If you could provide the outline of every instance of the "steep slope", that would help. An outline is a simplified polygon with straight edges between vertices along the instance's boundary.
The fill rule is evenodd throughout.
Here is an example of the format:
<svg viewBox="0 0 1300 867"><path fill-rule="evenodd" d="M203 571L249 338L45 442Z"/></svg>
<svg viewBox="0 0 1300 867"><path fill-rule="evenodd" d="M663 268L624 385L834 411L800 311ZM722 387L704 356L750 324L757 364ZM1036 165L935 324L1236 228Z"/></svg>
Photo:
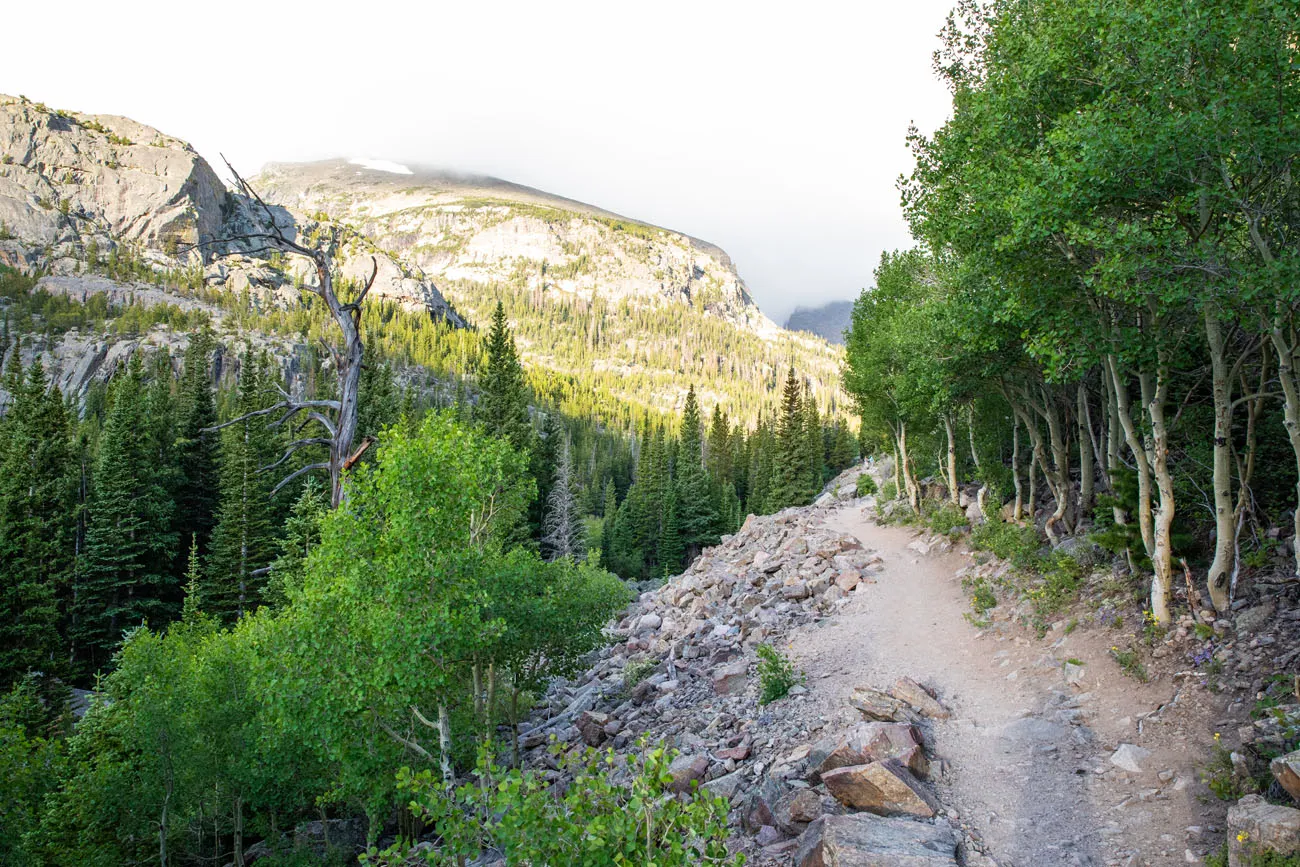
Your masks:
<svg viewBox="0 0 1300 867"><path fill-rule="evenodd" d="M272 164L254 182L270 199L301 216L318 216L352 225L381 248L438 279L441 290L471 322L485 322L497 300L502 300L528 362L620 400L667 410L679 409L689 382L696 383L703 405L721 404L736 417L752 420L765 405L791 363L807 378L824 407L844 405L837 383L842 353L820 339L779 329L754 303L730 258L715 246L683 234L628 219L596 207L494 178L468 176L359 161L336 160L305 164Z"/></svg>
<svg viewBox="0 0 1300 867"><path fill-rule="evenodd" d="M800 306L795 308L785 323L785 328L792 331L802 331L817 335L831 343L841 345L845 342L844 334L850 325L853 301L833 301L818 307L812 308Z"/></svg>
<svg viewBox="0 0 1300 867"><path fill-rule="evenodd" d="M127 118L60 111L26 99L0 95L0 265L74 276L112 254L138 261L141 275L189 272L188 283L218 289L279 292L274 304L294 301L294 283L315 279L300 263L284 263L256 251L260 243L220 244L215 242L252 229L250 202L228 190L206 161L185 142ZM457 316L424 274L368 244L345 244L338 255L341 272L352 279L369 274L373 255L379 268L373 295L456 322ZM307 235L322 227L318 221L296 221L286 212L276 218L288 232Z"/></svg>

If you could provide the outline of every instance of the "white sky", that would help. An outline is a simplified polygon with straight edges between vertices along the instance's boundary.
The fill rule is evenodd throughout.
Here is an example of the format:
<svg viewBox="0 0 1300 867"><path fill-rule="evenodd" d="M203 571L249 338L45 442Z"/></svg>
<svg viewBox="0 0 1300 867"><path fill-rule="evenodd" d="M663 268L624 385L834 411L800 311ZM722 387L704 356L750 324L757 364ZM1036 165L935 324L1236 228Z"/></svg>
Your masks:
<svg viewBox="0 0 1300 867"><path fill-rule="evenodd" d="M10 3L4 11L5 47L0 53L0 90L66 109L125 115L189 141L215 165L222 151L244 173L266 162L359 156L494 175L695 235L726 248L764 310L780 323L795 305L855 296L868 283L881 251L909 244L894 180L912 164L903 139L910 121L930 131L947 117L949 96L930 70L930 55L951 0L786 3L584 0L322 3L79 2L70 4Z"/></svg>

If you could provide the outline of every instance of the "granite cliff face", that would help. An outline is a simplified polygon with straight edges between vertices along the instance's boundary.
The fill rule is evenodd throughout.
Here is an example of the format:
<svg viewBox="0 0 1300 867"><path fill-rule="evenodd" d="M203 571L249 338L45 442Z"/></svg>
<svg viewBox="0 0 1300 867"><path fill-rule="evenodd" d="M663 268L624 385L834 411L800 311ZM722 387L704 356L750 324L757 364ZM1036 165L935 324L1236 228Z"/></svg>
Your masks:
<svg viewBox="0 0 1300 867"><path fill-rule="evenodd" d="M270 164L254 182L272 200L299 214L326 214L330 219L352 225L381 247L437 278L474 284L512 283L524 290L569 299L619 301L648 306L688 304L765 337L778 337L781 330L757 308L728 255L718 247L680 233L632 220L586 204L494 178L469 176L429 170L384 171L358 161L333 160L306 164Z"/></svg>
<svg viewBox="0 0 1300 867"><path fill-rule="evenodd" d="M269 290L285 302L293 300L295 283L315 280L305 263L292 261L276 266L252 243L218 243L256 228L252 203L227 188L208 163L183 141L126 118L59 111L27 100L0 95L0 265L73 276L84 271L88 259L124 249L159 271L201 268L207 286L234 291ZM379 272L372 295L464 324L422 271L365 243L343 244L338 257L341 274L354 280L370 274L372 255ZM318 220L298 219L283 209L275 217L287 233L307 235L321 227Z"/></svg>

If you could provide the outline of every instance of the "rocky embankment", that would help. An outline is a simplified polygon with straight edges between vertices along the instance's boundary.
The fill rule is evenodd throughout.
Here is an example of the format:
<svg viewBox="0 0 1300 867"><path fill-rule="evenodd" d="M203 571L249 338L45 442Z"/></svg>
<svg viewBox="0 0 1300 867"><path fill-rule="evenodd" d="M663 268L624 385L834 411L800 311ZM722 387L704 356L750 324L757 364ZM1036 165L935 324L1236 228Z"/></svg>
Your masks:
<svg viewBox="0 0 1300 867"><path fill-rule="evenodd" d="M796 684L787 697L762 705L756 648L766 644L780 649L793 632L829 617L870 584L882 569L880 557L853 537L823 524L829 507L854 497L858 469L837 478L817 505L749 519L738 533L703 554L686 573L643 595L615 627L616 640L581 679L556 685L522 737L529 765L547 767L551 737L572 745L630 749L642 736L674 746L681 753L672 766L675 787L683 791L697 785L730 801L737 848L748 850L756 863L815 865L955 865L961 835L927 783L935 758L927 733L930 720L948 716L942 703L916 682L904 677L891 684L863 684L842 697L857 712L858 722L845 726L829 721L804 700L808 689Z"/></svg>

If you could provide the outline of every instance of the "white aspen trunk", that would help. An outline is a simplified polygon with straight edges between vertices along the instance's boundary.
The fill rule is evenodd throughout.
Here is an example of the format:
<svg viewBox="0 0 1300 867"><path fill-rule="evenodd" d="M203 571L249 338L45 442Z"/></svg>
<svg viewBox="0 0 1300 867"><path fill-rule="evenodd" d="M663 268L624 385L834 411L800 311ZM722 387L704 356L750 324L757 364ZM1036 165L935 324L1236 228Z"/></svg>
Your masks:
<svg viewBox="0 0 1300 867"><path fill-rule="evenodd" d="M1162 352L1157 372L1155 385L1147 404L1152 430L1151 442L1154 474L1159 496L1159 504L1154 519L1155 549L1152 559L1153 573L1151 592L1151 612L1156 622L1167 626L1171 620L1170 607L1173 583L1171 534L1176 505L1172 477L1168 464L1169 439L1165 414L1168 392L1168 372Z"/></svg>
<svg viewBox="0 0 1300 867"><path fill-rule="evenodd" d="M1278 356L1279 378L1283 390L1284 400L1283 413L1284 425L1297 462L1297 472L1300 474L1300 389L1294 362L1294 339L1288 340L1288 329L1284 329L1280 315L1274 321L1270 337ZM1295 535L1293 541L1296 574L1300 576L1300 475L1297 475L1295 510L1293 517Z"/></svg>
<svg viewBox="0 0 1300 867"><path fill-rule="evenodd" d="M1013 413L1013 440L1012 469L1014 493L1014 501L1012 519L1016 523L1022 520L1024 507L1024 493L1022 485L1021 471L1019 421Z"/></svg>
<svg viewBox="0 0 1300 867"><path fill-rule="evenodd" d="M1132 418L1130 397L1127 384L1120 373L1118 361L1113 355L1107 358L1107 367L1111 376L1116 400L1116 412L1137 471L1138 494L1137 515L1140 533L1146 554L1150 557L1154 555L1155 544L1151 492L1151 468L1147 458L1147 452Z"/></svg>
<svg viewBox="0 0 1300 867"><path fill-rule="evenodd" d="M1204 320L1211 363L1214 418L1213 459L1213 495L1216 533L1214 558L1207 574L1207 585L1211 602L1217 611L1227 611L1231 604L1230 595L1231 576L1236 559L1237 535L1237 515L1232 496L1232 390L1221 324L1212 305L1206 305Z"/></svg>
<svg viewBox="0 0 1300 867"><path fill-rule="evenodd" d="M1095 470L1094 461L1094 446L1091 428L1088 397L1085 383L1080 382L1077 389L1076 411L1079 441L1080 471L1080 489L1078 501L1078 514L1075 526L1082 526L1089 521L1093 509Z"/></svg>
<svg viewBox="0 0 1300 867"><path fill-rule="evenodd" d="M446 703L440 703L438 707L438 730L440 761L440 767L444 783L448 789L455 786L455 775L451 760L451 752L452 748L450 719Z"/></svg>
<svg viewBox="0 0 1300 867"><path fill-rule="evenodd" d="M955 421L952 415L944 413L943 419L947 440L947 470L949 493L949 500L953 506L959 506L959 495L957 477L957 470L955 430Z"/></svg>

